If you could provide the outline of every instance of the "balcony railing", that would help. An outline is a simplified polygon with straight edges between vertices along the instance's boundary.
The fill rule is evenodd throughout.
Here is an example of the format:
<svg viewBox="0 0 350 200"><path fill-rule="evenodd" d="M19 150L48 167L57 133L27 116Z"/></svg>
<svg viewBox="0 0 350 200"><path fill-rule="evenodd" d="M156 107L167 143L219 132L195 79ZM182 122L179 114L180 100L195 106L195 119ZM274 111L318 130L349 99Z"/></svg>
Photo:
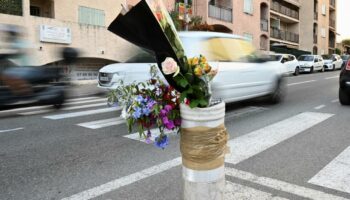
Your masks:
<svg viewBox="0 0 350 200"><path fill-rule="evenodd" d="M231 22L232 22L232 9L228 8L225 8L213 5L209 5L209 14L208 12L209 17L210 17L224 21Z"/></svg>
<svg viewBox="0 0 350 200"><path fill-rule="evenodd" d="M335 28L335 24L336 24L335 20L330 18L329 20L329 24L331 28L332 27Z"/></svg>
<svg viewBox="0 0 350 200"><path fill-rule="evenodd" d="M315 11L314 14L314 20L316 20L317 22L318 18L318 12Z"/></svg>
<svg viewBox="0 0 350 200"><path fill-rule="evenodd" d="M266 19L261 19L261 23L260 21L261 27L261 31L269 32L268 31L268 20Z"/></svg>
<svg viewBox="0 0 350 200"><path fill-rule="evenodd" d="M272 2L272 6L271 8L272 10L280 13L287 16L297 19L299 19L299 12L295 10L294 10L282 5L279 3L275 1Z"/></svg>
<svg viewBox="0 0 350 200"><path fill-rule="evenodd" d="M313 36L313 43L316 44L318 43L318 37L315 33Z"/></svg>
<svg viewBox="0 0 350 200"><path fill-rule="evenodd" d="M278 28L271 27L270 36L270 37L274 38L291 42L295 43L299 43L299 34L294 33L277 29Z"/></svg>
<svg viewBox="0 0 350 200"><path fill-rule="evenodd" d="M333 7L335 7L335 0L330 0L330 5Z"/></svg>

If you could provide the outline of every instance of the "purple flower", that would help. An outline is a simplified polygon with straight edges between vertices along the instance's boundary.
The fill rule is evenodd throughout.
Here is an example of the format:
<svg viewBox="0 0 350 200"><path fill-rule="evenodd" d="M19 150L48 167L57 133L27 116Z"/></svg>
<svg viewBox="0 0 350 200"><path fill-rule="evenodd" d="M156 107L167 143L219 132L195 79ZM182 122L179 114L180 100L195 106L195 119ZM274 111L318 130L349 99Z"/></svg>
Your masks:
<svg viewBox="0 0 350 200"><path fill-rule="evenodd" d="M144 100L144 98L140 95L138 95L135 99L138 103L142 103Z"/></svg>
<svg viewBox="0 0 350 200"><path fill-rule="evenodd" d="M146 116L150 116L148 115L152 112L151 111L150 109L146 107L147 108L143 108L142 110L142 113Z"/></svg>
<svg viewBox="0 0 350 200"><path fill-rule="evenodd" d="M149 144L152 142L151 139L151 135L152 137L150 130L148 130L146 138L146 143Z"/></svg>
<svg viewBox="0 0 350 200"><path fill-rule="evenodd" d="M167 146L169 145L169 139L167 135L162 134L160 135L159 136L155 138L155 142L154 145L159 148L163 149Z"/></svg>
<svg viewBox="0 0 350 200"><path fill-rule="evenodd" d="M135 108L134 109L133 118L136 119L140 118L142 113L140 112L142 111L141 108L137 107Z"/></svg>
<svg viewBox="0 0 350 200"><path fill-rule="evenodd" d="M150 109L154 108L153 107L156 103L157 102L151 99L147 104L147 108Z"/></svg>
<svg viewBox="0 0 350 200"><path fill-rule="evenodd" d="M165 117L162 117L162 121L164 125L165 123L165 125L169 123L168 117L167 116L163 116Z"/></svg>
<svg viewBox="0 0 350 200"><path fill-rule="evenodd" d="M165 116L169 113L164 109L163 108L160 112L161 117L162 116Z"/></svg>
<svg viewBox="0 0 350 200"><path fill-rule="evenodd" d="M175 128L174 122L171 120L169 120L167 124L166 122L165 125L166 129L171 130Z"/></svg>
<svg viewBox="0 0 350 200"><path fill-rule="evenodd" d="M181 120L182 119L178 118L174 120L174 125L176 126L180 126L181 124Z"/></svg>
<svg viewBox="0 0 350 200"><path fill-rule="evenodd" d="M168 112L172 110L172 107L169 105L167 105L163 108Z"/></svg>

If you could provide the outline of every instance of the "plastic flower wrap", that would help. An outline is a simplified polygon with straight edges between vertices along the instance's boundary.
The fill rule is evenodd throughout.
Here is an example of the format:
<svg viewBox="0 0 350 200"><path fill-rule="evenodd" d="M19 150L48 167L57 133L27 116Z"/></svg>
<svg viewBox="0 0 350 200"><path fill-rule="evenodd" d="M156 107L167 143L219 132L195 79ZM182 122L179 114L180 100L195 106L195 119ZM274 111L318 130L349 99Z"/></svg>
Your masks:
<svg viewBox="0 0 350 200"><path fill-rule="evenodd" d="M159 130L160 134L155 137L154 146L164 149L169 143L169 138L166 134L166 131L178 131L181 123L179 108L179 94L175 89L170 86L165 84L157 75L157 66L151 66L151 77L149 81L145 83L143 82L125 85L121 81L118 88L114 91L110 91L108 99L109 99L111 105L116 103L123 108L120 116L127 120L128 131L130 132L136 127L141 137L145 139L147 143L152 143L152 128L157 127ZM176 73L176 66L172 66L170 62L168 66L170 71L175 71L172 73Z"/></svg>

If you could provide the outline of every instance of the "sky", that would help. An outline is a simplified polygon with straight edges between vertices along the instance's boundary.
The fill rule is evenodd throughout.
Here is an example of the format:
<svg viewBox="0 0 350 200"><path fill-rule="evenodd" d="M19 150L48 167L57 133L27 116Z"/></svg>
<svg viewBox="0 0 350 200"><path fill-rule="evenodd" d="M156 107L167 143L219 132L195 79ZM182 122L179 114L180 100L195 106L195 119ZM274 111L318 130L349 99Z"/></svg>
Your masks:
<svg viewBox="0 0 350 200"><path fill-rule="evenodd" d="M337 33L341 35L339 36L338 34L337 41L339 42L343 39L350 39L350 0L337 0L337 26Z"/></svg>

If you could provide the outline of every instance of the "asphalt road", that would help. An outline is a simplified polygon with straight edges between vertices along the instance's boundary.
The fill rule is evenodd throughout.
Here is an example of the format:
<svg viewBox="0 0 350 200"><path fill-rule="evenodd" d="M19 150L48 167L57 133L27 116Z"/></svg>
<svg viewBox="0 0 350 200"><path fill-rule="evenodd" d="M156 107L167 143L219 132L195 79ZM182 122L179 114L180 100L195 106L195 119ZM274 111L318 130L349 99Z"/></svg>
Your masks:
<svg viewBox="0 0 350 200"><path fill-rule="evenodd" d="M78 200L87 199L131 199L152 200L156 199L169 200L182 199L181 163L179 149L179 136L171 135L169 147L164 150L160 150L135 138L127 132L125 124L119 117L120 111L115 108L106 108L104 99L97 97L70 100L64 110L57 111L41 107L0 112L0 200L74 199ZM255 101L227 105L226 126L230 134L231 154L226 157L226 177L227 185L226 192L229 199L350 199L350 107L341 106L338 101L338 77L339 71L322 73L308 74L288 78L287 97L283 103L276 105Z"/></svg>

